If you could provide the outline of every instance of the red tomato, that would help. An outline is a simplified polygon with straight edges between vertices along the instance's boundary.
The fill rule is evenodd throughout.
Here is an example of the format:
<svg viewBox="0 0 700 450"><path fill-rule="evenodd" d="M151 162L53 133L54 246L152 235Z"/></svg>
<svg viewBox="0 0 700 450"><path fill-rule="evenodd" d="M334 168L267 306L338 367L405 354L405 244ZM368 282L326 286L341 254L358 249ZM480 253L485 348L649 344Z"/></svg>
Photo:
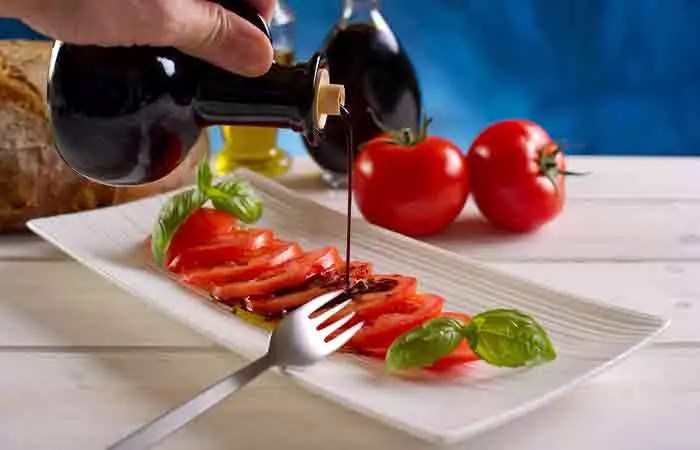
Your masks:
<svg viewBox="0 0 700 450"><path fill-rule="evenodd" d="M248 311L269 317L278 317L301 306L314 298L327 292L344 288L345 284L345 271L344 270L332 273L325 273L301 285L296 288L292 288L287 292L269 297L252 298L244 300L244 306ZM367 277L371 270L371 265L368 263L351 263L351 282L356 282Z"/></svg>
<svg viewBox="0 0 700 450"><path fill-rule="evenodd" d="M416 294L417 278L398 275L373 274L355 286L355 292L352 296L352 302L335 315L328 319L327 323L337 320L354 311L355 315L343 329L347 328L361 321L375 318L381 314L394 311L394 301L400 301Z"/></svg>
<svg viewBox="0 0 700 450"><path fill-rule="evenodd" d="M404 298L412 296L416 293L417 281L416 277L410 277L399 275L394 275L376 274L366 280L367 286L362 289L367 293L360 293L353 296L353 300L348 308L350 312L355 312L357 320L362 320L374 317L386 312L393 310L394 306L388 302L391 298L399 297Z"/></svg>
<svg viewBox="0 0 700 450"><path fill-rule="evenodd" d="M454 351L437 361L431 366L428 369L437 371L446 370L458 365L460 365L478 360L479 358L475 353L474 354L465 339ZM466 324L471 320L470 316L461 313L451 312L444 312L440 315L443 317L450 317L461 321Z"/></svg>
<svg viewBox="0 0 700 450"><path fill-rule="evenodd" d="M202 267L211 267L222 264L235 262L241 258L250 258L252 252L263 248L272 243L274 236L272 231L263 229L241 229L232 231L209 241L202 245L197 245L184 248L177 255L173 254L174 258L168 266L171 271L179 273Z"/></svg>
<svg viewBox="0 0 700 450"><path fill-rule="evenodd" d="M368 222L413 237L427 236L439 232L453 221L462 211L469 193L469 185L465 161L462 152L451 142L435 136L420 136L416 139L395 139L389 143L390 136L382 135L365 143L354 164L353 192L359 209Z"/></svg>
<svg viewBox="0 0 700 450"><path fill-rule="evenodd" d="M303 251L299 245L294 243L279 242L257 250L251 251L247 257L237 258L231 258L229 264L203 269L188 271L181 274L182 281L189 285L203 287L255 278L268 271L302 255Z"/></svg>
<svg viewBox="0 0 700 450"><path fill-rule="evenodd" d="M466 340L463 340L455 350L426 368L427 370L442 371L450 369L456 366L461 365L478 360L478 356L472 352ZM377 346L370 344L354 349L358 353L368 356L380 358L384 359L393 340L387 344L379 342ZM471 320L469 316L459 313L449 312L444 312L425 319L428 320L438 316L445 317L451 317L462 321L466 323ZM405 332L420 325L424 321L405 330ZM357 333L358 335L365 329L364 329ZM393 338L395 339L403 332Z"/></svg>
<svg viewBox="0 0 700 450"><path fill-rule="evenodd" d="M249 297L269 296L283 289L298 287L314 276L330 270L336 271L342 266L343 262L336 248L332 247L325 247L323 249L305 254L286 263L249 281L242 281L216 286L212 289L212 295L224 303L238 302Z"/></svg>
<svg viewBox="0 0 700 450"><path fill-rule="evenodd" d="M562 209L565 197L565 159L563 154L544 129L535 123L524 120L507 120L490 125L477 137L468 151L467 158L470 176L470 185L474 201L483 215L496 227L516 232L525 232L533 230L554 219Z"/></svg>
<svg viewBox="0 0 700 450"><path fill-rule="evenodd" d="M377 316L373 319L366 319L362 329L354 335L348 343L348 347L359 348L371 348L384 347L388 348L394 340L404 333L441 314L444 301L440 296L428 294L419 294L407 297L394 297L398 301L388 301L391 305L387 312Z"/></svg>
<svg viewBox="0 0 700 450"><path fill-rule="evenodd" d="M466 340L463 340L455 350L434 363L426 369L438 371L447 370L459 365L461 365L479 360L479 358L470 348Z"/></svg>
<svg viewBox="0 0 700 450"><path fill-rule="evenodd" d="M238 219L234 216L226 212L211 208L202 207L196 210L179 226L168 248L166 263L168 263L184 249L196 245L203 244L218 236L224 235L236 229L238 225Z"/></svg>

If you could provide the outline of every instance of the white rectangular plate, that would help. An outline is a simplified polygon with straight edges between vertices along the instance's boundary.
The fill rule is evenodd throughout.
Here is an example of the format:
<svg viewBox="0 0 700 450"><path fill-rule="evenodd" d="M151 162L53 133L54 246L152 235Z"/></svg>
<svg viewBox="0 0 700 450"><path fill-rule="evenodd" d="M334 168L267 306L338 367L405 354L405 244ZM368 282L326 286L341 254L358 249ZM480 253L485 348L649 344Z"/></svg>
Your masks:
<svg viewBox="0 0 700 450"><path fill-rule="evenodd" d="M490 308L513 307L532 315L548 330L558 351L558 359L550 364L523 370L497 369L479 361L457 377L405 379L387 375L380 366L352 356L337 355L307 369L290 371L289 375L311 390L356 410L429 441L447 443L465 439L539 407L637 349L667 326L668 322L659 318L590 301L517 279L460 256L370 225L359 219L354 222L352 257L373 262L376 272L408 274L418 277L420 291L440 294L447 299L446 309L473 314ZM267 333L243 321L146 267L143 244L167 195L104 209L35 220L29 223L29 228L80 262L143 300L247 358L259 357L266 349ZM345 216L300 197L276 183L245 170L237 174L249 179L261 194L265 207L263 219L257 226L272 228L281 238L298 241L306 250L331 244L344 249Z"/></svg>

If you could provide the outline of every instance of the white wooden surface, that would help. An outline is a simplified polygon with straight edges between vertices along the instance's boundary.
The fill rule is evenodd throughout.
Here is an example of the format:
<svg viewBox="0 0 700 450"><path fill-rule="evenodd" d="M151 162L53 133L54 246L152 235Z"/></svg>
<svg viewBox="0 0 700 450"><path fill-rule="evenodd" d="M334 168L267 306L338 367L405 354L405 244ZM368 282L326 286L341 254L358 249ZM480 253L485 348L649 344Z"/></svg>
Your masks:
<svg viewBox="0 0 700 450"><path fill-rule="evenodd" d="M533 449L687 450L700 448L700 440L695 429L700 412L700 202L700 159L571 158L572 168L593 173L587 177L570 180L567 207L561 218L536 234L516 238L494 232L479 218L471 201L460 221L431 242L482 260L502 270L583 295L670 317L673 325L650 346L556 402L532 414L453 448L458 449ZM240 358L149 308L68 259L53 248L26 234L0 237L0 449L102 449L127 432L183 400L243 362ZM158 449L429 449L427 445L312 395L271 373L168 439ZM325 190L319 185L315 166L301 159L284 183L327 205L342 210L345 193Z"/></svg>

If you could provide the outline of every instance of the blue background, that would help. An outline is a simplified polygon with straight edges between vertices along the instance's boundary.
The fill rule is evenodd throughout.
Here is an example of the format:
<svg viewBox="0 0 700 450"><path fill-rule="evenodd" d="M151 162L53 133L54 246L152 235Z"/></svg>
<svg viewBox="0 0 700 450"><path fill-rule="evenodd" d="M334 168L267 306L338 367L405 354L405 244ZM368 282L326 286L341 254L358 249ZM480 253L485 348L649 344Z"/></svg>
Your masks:
<svg viewBox="0 0 700 450"><path fill-rule="evenodd" d="M568 153L634 155L700 155L700 12L700 0L431 0L386 0L381 3L381 10L417 67L427 110L434 119L433 132L449 138L465 150L481 128L494 121L515 117L531 119L543 125L553 137L578 145L569 149ZM305 59L314 52L339 14L341 2L329 0L288 0L297 17L297 54ZM21 24L0 20L0 38L24 36L28 32ZM285 131L281 137L282 146L296 154L304 153L298 136ZM218 132L213 131L214 148L221 144Z"/></svg>

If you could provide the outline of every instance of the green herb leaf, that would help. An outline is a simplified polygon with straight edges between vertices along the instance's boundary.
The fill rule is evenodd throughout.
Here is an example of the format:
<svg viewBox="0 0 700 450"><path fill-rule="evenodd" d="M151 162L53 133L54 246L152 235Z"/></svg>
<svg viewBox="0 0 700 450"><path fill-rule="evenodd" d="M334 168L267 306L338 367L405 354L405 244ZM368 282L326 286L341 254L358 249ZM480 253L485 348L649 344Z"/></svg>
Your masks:
<svg viewBox="0 0 700 450"><path fill-rule="evenodd" d="M204 157L200 162L197 167L196 174L196 179L197 187L202 193L206 193L211 186L213 180L213 176L210 167L208 158Z"/></svg>
<svg viewBox="0 0 700 450"><path fill-rule="evenodd" d="M263 205L261 200L248 181L240 179L232 179L220 183L208 189L207 194L215 208L226 211L234 215L244 222L250 224L258 221L262 215L263 209Z"/></svg>
<svg viewBox="0 0 700 450"><path fill-rule="evenodd" d="M391 371L414 367L416 368L429 366L454 350L464 338L462 332L463 324L456 319L445 317L433 319L414 329L402 335L393 342L387 353L385 364L386 368Z"/></svg>
<svg viewBox="0 0 700 450"><path fill-rule="evenodd" d="M532 318L518 311L509 309L495 309L477 315L463 328L463 332L467 339L472 350L484 361L495 366L512 367L520 367L528 365L535 365L554 360L556 356L556 352L544 328Z"/></svg>
<svg viewBox="0 0 700 450"><path fill-rule="evenodd" d="M161 209L159 216L154 226L151 237L151 250L157 265L162 267L167 250L174 235L181 224L186 220L188 216L207 201L207 196L195 188L172 196L164 205Z"/></svg>

